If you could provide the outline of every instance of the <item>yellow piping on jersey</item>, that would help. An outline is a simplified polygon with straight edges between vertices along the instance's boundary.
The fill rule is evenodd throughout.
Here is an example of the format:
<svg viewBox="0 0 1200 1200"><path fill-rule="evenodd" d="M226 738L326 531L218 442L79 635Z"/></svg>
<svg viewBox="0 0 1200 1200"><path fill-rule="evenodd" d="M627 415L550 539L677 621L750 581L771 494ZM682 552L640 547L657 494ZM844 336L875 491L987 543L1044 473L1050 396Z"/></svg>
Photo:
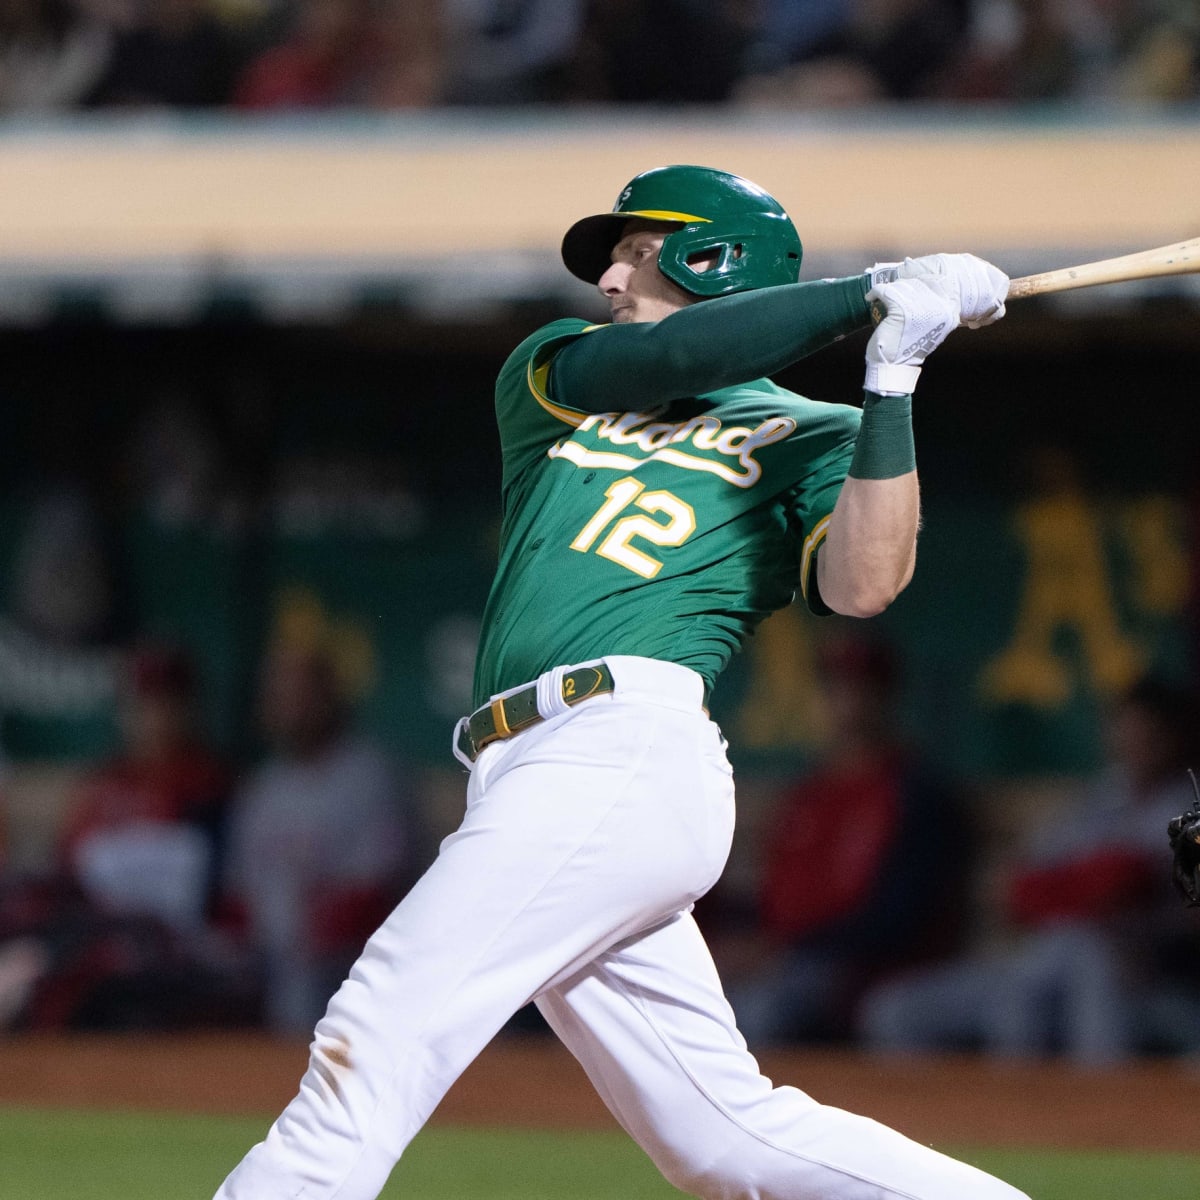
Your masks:
<svg viewBox="0 0 1200 1200"><path fill-rule="evenodd" d="M527 367L527 384L536 401L549 413L557 419L577 428L585 419L586 415L555 404L547 395L546 386L553 357L539 367L534 367L532 357ZM604 326L598 325L588 325L580 333L588 333Z"/></svg>
<svg viewBox="0 0 1200 1200"><path fill-rule="evenodd" d="M831 518L832 513L819 520L803 543L800 570L801 595L807 600L808 594L809 572L812 557L821 542L825 539Z"/></svg>
<svg viewBox="0 0 1200 1200"><path fill-rule="evenodd" d="M617 214L624 217L636 217L650 220L669 221L677 221L685 223L711 223L711 219L696 215L666 210L635 210L633 211L623 211Z"/></svg>
<svg viewBox="0 0 1200 1200"><path fill-rule="evenodd" d="M527 381L531 392L538 403L549 413L557 419L576 428L584 421L584 414L571 411L553 403L544 392L550 369L550 362L535 369L531 361L527 370Z"/></svg>

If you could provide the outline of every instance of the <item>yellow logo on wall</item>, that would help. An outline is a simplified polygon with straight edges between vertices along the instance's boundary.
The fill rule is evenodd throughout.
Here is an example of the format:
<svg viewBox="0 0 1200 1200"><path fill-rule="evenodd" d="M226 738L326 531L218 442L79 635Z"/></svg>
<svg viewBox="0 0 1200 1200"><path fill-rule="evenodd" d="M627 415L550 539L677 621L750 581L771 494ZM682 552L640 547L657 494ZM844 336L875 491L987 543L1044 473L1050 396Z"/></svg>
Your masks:
<svg viewBox="0 0 1200 1200"><path fill-rule="evenodd" d="M1105 511L1083 491L1068 458L1046 456L1042 463L1043 495L1020 508L1015 519L1016 533L1023 547L1026 567L1014 628L1007 645L981 670L980 691L994 704L1021 703L1048 710L1065 705L1078 685L1085 685L1102 697L1111 697L1129 686L1148 665L1146 652L1121 624L1116 583L1106 543ZM1121 582L1131 604L1149 615L1164 616L1182 611L1187 589L1187 554L1178 529L1178 504L1161 495L1136 501L1121 508L1115 525L1122 534L1129 561ZM1063 652L1064 634L1078 650L1074 655Z"/></svg>

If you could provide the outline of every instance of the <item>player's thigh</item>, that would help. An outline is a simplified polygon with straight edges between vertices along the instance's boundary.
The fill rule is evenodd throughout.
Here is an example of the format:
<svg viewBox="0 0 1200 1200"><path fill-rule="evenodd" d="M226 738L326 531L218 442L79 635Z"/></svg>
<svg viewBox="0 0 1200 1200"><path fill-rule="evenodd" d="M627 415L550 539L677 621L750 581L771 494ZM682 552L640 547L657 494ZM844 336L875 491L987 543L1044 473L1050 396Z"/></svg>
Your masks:
<svg viewBox="0 0 1200 1200"><path fill-rule="evenodd" d="M733 783L719 730L699 711L687 712L665 705L600 697L483 755L462 828L443 845L447 853L485 832L502 850L504 861L523 860L561 867L560 886L594 892L604 898L603 909L614 913L626 906L639 910L639 928L657 922L685 907L715 883L727 859L734 826Z"/></svg>
<svg viewBox="0 0 1200 1200"><path fill-rule="evenodd" d="M618 1122L644 1147L667 1177L676 1180L706 1137L705 1125L714 1113L704 1093L711 1088L736 1103L737 1092L769 1090L738 1031L707 948L690 914L681 913L651 931L616 944L568 980L540 995L537 1002L549 1025L574 1054Z"/></svg>
<svg viewBox="0 0 1200 1200"><path fill-rule="evenodd" d="M575 970L614 941L654 925L692 901L714 883L726 858L732 827L732 787L719 745L712 751L704 717L603 704L603 699L485 752L470 783L466 813L459 829L443 841L438 858L368 945L366 959L386 964L388 984L399 994L429 996L435 978L446 987L461 987L466 963L495 1003L519 1006L553 980ZM665 767L660 747L684 760Z"/></svg>

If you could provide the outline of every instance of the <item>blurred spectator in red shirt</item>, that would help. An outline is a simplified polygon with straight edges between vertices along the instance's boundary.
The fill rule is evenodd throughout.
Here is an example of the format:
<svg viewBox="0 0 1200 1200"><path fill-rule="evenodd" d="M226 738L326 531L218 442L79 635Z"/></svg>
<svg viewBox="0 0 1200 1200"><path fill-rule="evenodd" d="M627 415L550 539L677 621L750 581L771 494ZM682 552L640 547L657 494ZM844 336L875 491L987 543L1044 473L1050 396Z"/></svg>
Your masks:
<svg viewBox="0 0 1200 1200"><path fill-rule="evenodd" d="M234 104L245 109L303 110L353 106L369 108L426 107L440 100L444 72L441 15L438 0L305 0L298 8L289 36L265 50L245 67L234 89Z"/></svg>
<svg viewBox="0 0 1200 1200"><path fill-rule="evenodd" d="M183 651L169 647L151 647L133 654L121 710L122 751L85 777L62 830L60 852L66 870L95 904L112 912L141 912L156 915L169 925L184 927L202 922L210 909L216 875L217 842L230 791L231 775L226 765L204 744L199 733L195 708L197 684L193 662Z"/></svg>
<svg viewBox="0 0 1200 1200"><path fill-rule="evenodd" d="M1108 719L1108 764L1077 801L1032 832L1027 845L1008 866L999 889L1004 928L995 943L966 958L885 982L863 1004L863 1032L873 1048L913 1051L977 1046L1000 1056L1032 1057L1060 1053L1085 1066L1110 1065L1136 1052L1154 1036L1145 1021L1156 1005L1159 949L1167 941L1184 941L1187 919L1170 887L1166 832L1168 820L1188 808L1193 794L1184 770L1196 738L1196 708L1189 690L1148 679L1135 684L1116 704Z"/></svg>
<svg viewBox="0 0 1200 1200"><path fill-rule="evenodd" d="M230 771L204 743L198 729L195 706L197 683L191 659L177 648L155 646L139 650L130 658L121 700L122 745L118 754L83 777L61 828L56 871L13 880L0 891L0 944L30 973L24 997L6 1015L29 1029L174 1027L224 1019L231 994L225 972L230 964L209 921L215 889L217 849L231 783Z"/></svg>
<svg viewBox="0 0 1200 1200"><path fill-rule="evenodd" d="M269 757L243 781L236 795L229 845L227 889L231 906L242 912L248 937L264 974L267 1025L278 1034L308 1034L370 935L404 893L419 864L416 830L419 824L412 791L387 754L350 729L350 711L331 655L324 649L277 644L267 655L260 689L259 718L270 747Z"/></svg>
<svg viewBox="0 0 1200 1200"><path fill-rule="evenodd" d="M857 635L834 636L817 651L823 699L829 722L829 749L815 768L788 790L767 829L758 908L758 939L762 960L756 970L729 987L740 1030L752 1044L845 1036L854 1001L862 988L884 972L942 950L958 932L956 901L965 880L966 842L962 813L956 797L928 771L917 754L900 740L893 726L897 667L889 648Z"/></svg>
<svg viewBox="0 0 1200 1200"><path fill-rule="evenodd" d="M299 6L290 35L278 44L269 47L247 65L234 88L234 103L243 108L320 108L357 102L362 59L367 46L369 0L308 0Z"/></svg>

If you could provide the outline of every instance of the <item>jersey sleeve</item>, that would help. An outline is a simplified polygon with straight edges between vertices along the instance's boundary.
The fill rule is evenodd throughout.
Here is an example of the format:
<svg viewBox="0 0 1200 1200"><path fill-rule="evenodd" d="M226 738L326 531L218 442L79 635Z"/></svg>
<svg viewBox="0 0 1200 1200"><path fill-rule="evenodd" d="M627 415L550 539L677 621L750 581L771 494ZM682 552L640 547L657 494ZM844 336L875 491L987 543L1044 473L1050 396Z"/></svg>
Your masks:
<svg viewBox="0 0 1200 1200"><path fill-rule="evenodd" d="M496 414L500 437L504 480L505 485L533 460L542 456L548 448L579 425L586 415L585 411L566 404L551 395L549 384L550 369L555 355L568 344L599 327L581 319L570 318L552 322L524 340L509 357L498 376L495 393Z"/></svg>
<svg viewBox="0 0 1200 1200"><path fill-rule="evenodd" d="M827 532L830 518L852 461L862 412L850 406L832 405L826 427L817 432L818 452L813 460L812 469L791 492L790 515L802 540L799 573L800 591L810 611L821 617L833 613L820 597L816 568L819 552Z"/></svg>

